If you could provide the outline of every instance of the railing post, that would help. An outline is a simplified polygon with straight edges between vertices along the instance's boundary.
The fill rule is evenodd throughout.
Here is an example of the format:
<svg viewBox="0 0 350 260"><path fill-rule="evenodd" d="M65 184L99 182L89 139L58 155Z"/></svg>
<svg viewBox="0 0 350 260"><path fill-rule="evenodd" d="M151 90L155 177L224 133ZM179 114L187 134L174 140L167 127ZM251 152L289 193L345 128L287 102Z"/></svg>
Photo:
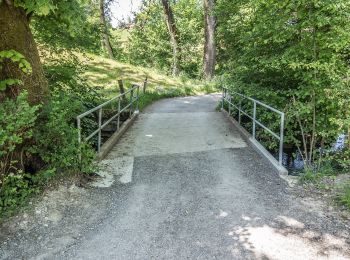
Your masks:
<svg viewBox="0 0 350 260"><path fill-rule="evenodd" d="M283 152L284 136L284 128L285 114L283 114L285 113L281 114L281 119L280 132L280 136L279 153L279 163L282 167L283 161Z"/></svg>
<svg viewBox="0 0 350 260"><path fill-rule="evenodd" d="M82 158L81 155L81 146L80 148L81 142L81 121L80 117L77 117L77 124L78 136L79 152L79 161L80 163Z"/></svg>
<svg viewBox="0 0 350 260"><path fill-rule="evenodd" d="M120 118L121 104L121 98L118 98L118 112L117 127L117 131L119 131L120 125Z"/></svg>
<svg viewBox="0 0 350 260"><path fill-rule="evenodd" d="M139 96L140 98L139 94L140 90L140 86L137 85L136 101L136 109L138 112L139 108Z"/></svg>
<svg viewBox="0 0 350 260"><path fill-rule="evenodd" d="M133 112L133 103L134 91L133 87L134 87L133 85L130 93L130 112L129 116L130 118Z"/></svg>
<svg viewBox="0 0 350 260"><path fill-rule="evenodd" d="M240 96L239 107L239 111L238 120L240 126L241 124L241 112L242 108L241 105L242 101Z"/></svg>
<svg viewBox="0 0 350 260"><path fill-rule="evenodd" d="M78 143L81 144L81 120L78 116L77 118L77 122L78 136Z"/></svg>
<svg viewBox="0 0 350 260"><path fill-rule="evenodd" d="M224 106L225 96L225 92L226 90L223 86L222 91L222 101L221 108L223 111Z"/></svg>
<svg viewBox="0 0 350 260"><path fill-rule="evenodd" d="M231 109L232 97L230 94L229 98L228 111L230 117L231 115Z"/></svg>
<svg viewBox="0 0 350 260"><path fill-rule="evenodd" d="M147 86L148 81L148 77L146 77L146 78L143 85L143 92L145 95Z"/></svg>
<svg viewBox="0 0 350 260"><path fill-rule="evenodd" d="M101 135L102 129L101 130L102 120L102 108L100 108L98 114L98 130L99 128L98 137L98 152L100 152L101 144L101 139L102 139Z"/></svg>
<svg viewBox="0 0 350 260"><path fill-rule="evenodd" d="M254 101L253 116L253 131L252 129L253 134L253 138L256 139L256 102L254 99L253 103Z"/></svg>

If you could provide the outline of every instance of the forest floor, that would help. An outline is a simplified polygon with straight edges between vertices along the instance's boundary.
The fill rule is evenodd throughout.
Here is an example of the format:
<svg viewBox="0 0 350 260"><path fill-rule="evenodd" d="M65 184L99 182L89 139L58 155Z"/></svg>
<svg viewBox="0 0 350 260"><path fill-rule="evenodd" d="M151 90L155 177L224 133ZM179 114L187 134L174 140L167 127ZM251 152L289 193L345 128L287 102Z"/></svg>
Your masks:
<svg viewBox="0 0 350 260"><path fill-rule="evenodd" d="M282 178L263 158L247 145L238 132L220 112L215 111L219 95L202 96L168 99L157 102L145 110L101 165L101 175L105 176L81 187L67 184L45 194L43 198L34 205L32 210L12 218L2 224L0 238L0 259L238 259L350 259L350 223L335 212L324 211L322 201L312 197L299 197L299 189L290 184L290 180Z"/></svg>

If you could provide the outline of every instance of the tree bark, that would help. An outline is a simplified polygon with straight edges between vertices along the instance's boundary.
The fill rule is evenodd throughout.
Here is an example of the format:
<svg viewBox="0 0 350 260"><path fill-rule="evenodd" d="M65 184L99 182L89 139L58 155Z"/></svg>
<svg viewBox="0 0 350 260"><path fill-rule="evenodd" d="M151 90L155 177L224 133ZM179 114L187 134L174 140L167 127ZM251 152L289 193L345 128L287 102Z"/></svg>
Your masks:
<svg viewBox="0 0 350 260"><path fill-rule="evenodd" d="M102 42L103 47L107 53L109 58L112 59L114 59L113 49L112 49L110 41L106 22L105 9L105 2L104 0L100 0L100 18Z"/></svg>
<svg viewBox="0 0 350 260"><path fill-rule="evenodd" d="M0 93L0 102L2 102L6 97L15 98L19 93L23 89L28 91L29 101L31 104L35 104L39 103L45 99L49 92L47 80L45 78L37 47L29 26L29 20L24 9L15 6L12 0L7 0L5 1L0 1L0 51L7 50L14 50L24 55L26 59L32 66L32 73L28 75L23 73L18 67L18 65L10 61L5 61L0 72L0 81L8 78L21 80L24 84L17 86L10 86L2 93Z"/></svg>
<svg viewBox="0 0 350 260"><path fill-rule="evenodd" d="M205 35L204 58L204 77L209 80L210 80L214 77L216 61L216 49L215 36L216 22L216 18L214 14L215 0L204 0L205 24Z"/></svg>
<svg viewBox="0 0 350 260"><path fill-rule="evenodd" d="M121 95L122 94L126 93L125 92L125 91L124 87L123 82L122 80L118 80L119 91ZM127 103L127 99L125 95L123 95L122 98L123 101L126 105Z"/></svg>
<svg viewBox="0 0 350 260"><path fill-rule="evenodd" d="M174 17L171 7L168 1L169 0L162 0L163 9L167 26L172 46L173 50L173 74L174 76L178 76L180 71L179 68L180 53L179 42L179 36Z"/></svg>

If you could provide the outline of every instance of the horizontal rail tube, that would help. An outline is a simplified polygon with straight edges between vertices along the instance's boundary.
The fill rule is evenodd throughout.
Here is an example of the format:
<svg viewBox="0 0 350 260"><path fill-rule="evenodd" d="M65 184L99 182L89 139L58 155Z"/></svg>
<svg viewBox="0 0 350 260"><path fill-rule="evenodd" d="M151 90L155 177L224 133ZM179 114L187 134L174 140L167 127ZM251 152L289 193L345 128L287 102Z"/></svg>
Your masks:
<svg viewBox="0 0 350 260"><path fill-rule="evenodd" d="M135 85L135 86L124 93L117 96L96 107L90 110L79 115L77 118L81 118L80 119L100 109L106 106L112 102L116 100L121 98L132 91L133 90L138 88L140 86Z"/></svg>
<svg viewBox="0 0 350 260"><path fill-rule="evenodd" d="M222 108L224 108L224 103L227 102L229 107L229 112L233 107L239 111L239 124L241 124L241 113L251 119L253 123L253 127L252 134L254 139L256 139L256 125L260 126L275 138L279 141L279 148L278 157L279 165L283 166L282 165L283 155L284 130L285 114L282 112L262 102L233 91L229 92L228 88L223 87L222 100ZM279 135L274 132L262 123L256 118L256 113L257 105L259 105L279 115L280 115L280 131ZM254 106L253 112L253 116L250 115L245 111L241 108L243 98L252 102ZM238 96L242 98L239 101L239 107L232 103L232 96Z"/></svg>
<svg viewBox="0 0 350 260"><path fill-rule="evenodd" d="M268 128L260 122L257 120L255 120L256 124L257 124L261 127L267 131L273 136L277 139L280 140L281 138L275 133Z"/></svg>
<svg viewBox="0 0 350 260"><path fill-rule="evenodd" d="M239 93L233 91L230 93L233 93L244 98L256 103L270 110L279 114L280 115L284 114L284 113L266 104L262 103L262 102L255 99L251 98ZM228 89L227 88L223 88L226 89L228 92Z"/></svg>
<svg viewBox="0 0 350 260"><path fill-rule="evenodd" d="M77 116L78 134L79 144L82 140L81 139L81 119L97 111L101 111L101 109L116 100L118 100L118 112L109 119L104 123L100 125L99 125L98 129L97 129L87 137L83 139L85 142L88 141L96 135L100 133L100 131L113 121L116 118L120 116L122 112L123 112L132 106L133 103L139 99L139 96L135 97L131 95L130 103L122 109L120 109L120 101L122 97L128 95L126 94L132 93L135 89L139 89L139 85L133 83L133 87L124 93L119 95L88 111Z"/></svg>
<svg viewBox="0 0 350 260"><path fill-rule="evenodd" d="M281 139L280 137L266 126L262 123L256 119L255 120L255 121L259 126L263 128L276 138L279 140ZM224 100L228 103L233 107L235 108L250 119L253 120L254 120L253 117L252 117L247 113L243 110L242 110L238 107L232 103L226 98Z"/></svg>
<svg viewBox="0 0 350 260"><path fill-rule="evenodd" d="M89 140L96 135L99 131L99 129L96 130L86 138L85 137L85 141L88 141Z"/></svg>

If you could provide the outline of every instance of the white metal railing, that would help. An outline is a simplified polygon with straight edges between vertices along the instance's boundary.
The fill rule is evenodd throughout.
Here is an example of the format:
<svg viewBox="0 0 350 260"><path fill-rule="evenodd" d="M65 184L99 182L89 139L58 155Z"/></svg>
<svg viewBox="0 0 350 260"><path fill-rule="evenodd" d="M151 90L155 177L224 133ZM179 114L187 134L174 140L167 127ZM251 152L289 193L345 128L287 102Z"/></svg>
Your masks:
<svg viewBox="0 0 350 260"><path fill-rule="evenodd" d="M102 130L114 120L117 118L117 131L119 131L120 125L120 117L122 113L129 109L130 113L130 116L138 110L139 102L139 92L140 86L134 83L131 88L127 91L92 109L88 111L77 116L77 120L78 138L79 143L85 142L89 140L96 135L98 135L97 144L97 149L100 153L102 139L101 134L102 136ZM95 112L98 111L98 128L87 137L82 140L82 129L81 122L83 118ZM115 114L105 122L102 122L103 112L103 108L115 101L118 101L117 113ZM121 105L123 100L127 100L127 96L130 92L130 97L127 104L122 109ZM136 101L136 107L133 106Z"/></svg>
<svg viewBox="0 0 350 260"><path fill-rule="evenodd" d="M283 156L284 131L285 114L284 113L270 106L259 101L241 94L233 91L228 91L228 89L223 86L222 101L222 109L224 109L224 103L227 102L228 104L228 112L231 116L231 109L234 108L238 110L238 122L240 126L241 123L242 114L246 116L251 119L253 124L252 133L253 138L257 141L256 138L256 125L258 125L267 131L271 135L279 141L279 158L278 160L280 165L282 166ZM267 109L280 115L280 130L278 134L274 132L262 123L256 119L257 108L257 104ZM242 100L246 99L253 102L253 115L247 114L249 113L242 109ZM234 104L232 101L232 96L236 96L240 97L238 104Z"/></svg>

